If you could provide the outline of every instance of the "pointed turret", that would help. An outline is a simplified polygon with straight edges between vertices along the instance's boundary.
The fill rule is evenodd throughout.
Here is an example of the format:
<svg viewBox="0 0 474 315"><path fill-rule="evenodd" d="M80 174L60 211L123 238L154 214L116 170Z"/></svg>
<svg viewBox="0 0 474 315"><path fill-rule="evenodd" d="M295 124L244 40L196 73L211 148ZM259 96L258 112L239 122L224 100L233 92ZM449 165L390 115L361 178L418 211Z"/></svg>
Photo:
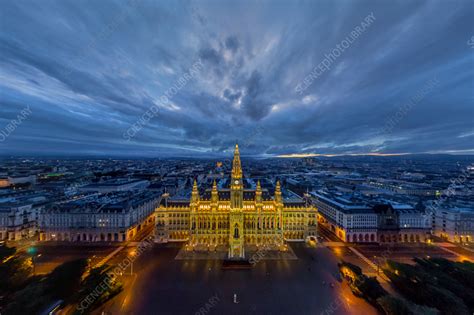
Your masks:
<svg viewBox="0 0 474 315"><path fill-rule="evenodd" d="M214 180L211 193L211 200L213 203L217 203L218 199L218 192L217 188L216 181Z"/></svg>
<svg viewBox="0 0 474 315"><path fill-rule="evenodd" d="M197 182L198 181L194 180L192 192L191 198L191 202L198 202L200 198L199 197L199 193L198 189Z"/></svg>
<svg viewBox="0 0 474 315"><path fill-rule="evenodd" d="M255 200L257 203L261 203L262 201L262 191L260 182L258 179L257 183L255 195Z"/></svg>
<svg viewBox="0 0 474 315"><path fill-rule="evenodd" d="M232 165L231 182L231 209L242 209L243 205L243 190L242 171L240 158L240 154L238 144L236 144L234 154Z"/></svg>
<svg viewBox="0 0 474 315"><path fill-rule="evenodd" d="M282 198L280 182L279 179L276 183L275 192L275 201L279 203L283 202L282 201Z"/></svg>
<svg viewBox="0 0 474 315"><path fill-rule="evenodd" d="M242 178L242 170L241 165L240 154L238 144L235 145L234 156L232 166L232 179L234 180L238 180Z"/></svg>

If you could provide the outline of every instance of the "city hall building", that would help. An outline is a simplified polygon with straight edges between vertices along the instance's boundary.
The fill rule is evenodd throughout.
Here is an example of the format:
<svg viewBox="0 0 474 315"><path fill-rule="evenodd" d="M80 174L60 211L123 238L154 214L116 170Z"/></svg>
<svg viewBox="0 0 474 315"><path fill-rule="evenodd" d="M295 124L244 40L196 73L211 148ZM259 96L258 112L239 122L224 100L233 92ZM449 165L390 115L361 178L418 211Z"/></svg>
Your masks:
<svg viewBox="0 0 474 315"><path fill-rule="evenodd" d="M263 246L277 249L284 245L284 241L302 241L317 235L317 210L306 201L300 200L296 201L283 200L280 184L277 180L273 197L257 182L255 190L244 188L244 181L238 145L236 145L232 165L230 188L218 188L215 182L211 188L200 194L196 180L194 183L190 200L181 200L164 198L156 212L156 219L155 241L160 243L172 241L187 241L190 248L198 250L208 250L224 249L228 251L229 258L245 258L245 247L258 247Z"/></svg>

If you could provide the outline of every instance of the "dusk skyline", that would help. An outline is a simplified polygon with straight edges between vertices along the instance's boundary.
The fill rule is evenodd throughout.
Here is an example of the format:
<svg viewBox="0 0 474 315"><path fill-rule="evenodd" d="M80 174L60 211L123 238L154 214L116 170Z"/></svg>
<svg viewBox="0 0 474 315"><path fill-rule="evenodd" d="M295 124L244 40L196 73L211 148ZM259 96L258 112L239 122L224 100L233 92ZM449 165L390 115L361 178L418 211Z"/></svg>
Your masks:
<svg viewBox="0 0 474 315"><path fill-rule="evenodd" d="M474 4L468 1L420 1L414 2L340 1L336 3L317 1L230 2L202 1L159 2L138 0L89 2L59 1L40 2L28 1L0 3L0 150L3 155L52 155L169 156L230 155L237 141L244 155L272 156L298 154L368 154L433 153L474 154L474 131L472 121L474 110L474 30L472 20ZM16 120L15 128L10 128L12 120Z"/></svg>

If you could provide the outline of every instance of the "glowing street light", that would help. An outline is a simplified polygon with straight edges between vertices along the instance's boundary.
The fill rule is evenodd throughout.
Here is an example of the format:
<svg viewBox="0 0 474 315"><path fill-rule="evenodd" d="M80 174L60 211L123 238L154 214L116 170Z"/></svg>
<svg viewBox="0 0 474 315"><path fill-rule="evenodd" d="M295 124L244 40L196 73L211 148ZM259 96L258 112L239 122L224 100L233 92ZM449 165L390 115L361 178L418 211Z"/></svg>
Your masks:
<svg viewBox="0 0 474 315"><path fill-rule="evenodd" d="M40 258L41 254L36 255L37 253L37 248L33 246L27 248L27 252L30 256L31 254L31 261L33 269L33 275L35 275L35 260L34 262L35 256Z"/></svg>
<svg viewBox="0 0 474 315"><path fill-rule="evenodd" d="M37 251L37 248L33 246L27 248L27 253L31 255L35 255Z"/></svg>
<svg viewBox="0 0 474 315"><path fill-rule="evenodd" d="M130 251L129 254L129 256L133 259L129 260L131 261L130 266L131 266L130 271L130 275L133 275L133 261L136 256L136 250L134 249Z"/></svg>

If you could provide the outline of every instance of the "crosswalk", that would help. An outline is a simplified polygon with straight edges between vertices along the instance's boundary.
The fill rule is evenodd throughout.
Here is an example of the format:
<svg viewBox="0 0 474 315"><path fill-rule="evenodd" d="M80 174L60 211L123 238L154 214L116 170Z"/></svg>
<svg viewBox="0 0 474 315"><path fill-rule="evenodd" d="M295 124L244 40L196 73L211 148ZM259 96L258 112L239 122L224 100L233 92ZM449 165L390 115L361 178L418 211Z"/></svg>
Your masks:
<svg viewBox="0 0 474 315"><path fill-rule="evenodd" d="M458 253L447 248L442 246L439 246L437 247L444 251L452 254L458 257L462 260L473 261L470 258Z"/></svg>
<svg viewBox="0 0 474 315"><path fill-rule="evenodd" d="M361 259L365 262L372 268L377 271L378 271L378 268L376 264L374 263L361 253L359 251L352 247L349 247L349 251L350 250L355 254Z"/></svg>
<svg viewBox="0 0 474 315"><path fill-rule="evenodd" d="M352 247L347 247L362 260L368 264L372 269L374 269L377 274L379 281L382 280L383 280L387 282L390 280L383 274L385 273L381 272L379 274L379 267L364 255L359 251L356 249Z"/></svg>
<svg viewBox="0 0 474 315"><path fill-rule="evenodd" d="M122 250L126 247L125 246L121 246L117 248L111 253L105 257L99 262L97 263L95 267L99 267L104 265L105 264L112 258Z"/></svg>
<svg viewBox="0 0 474 315"><path fill-rule="evenodd" d="M327 241L319 243L323 246L330 247L343 247L348 246L347 244L343 242L331 241Z"/></svg>

